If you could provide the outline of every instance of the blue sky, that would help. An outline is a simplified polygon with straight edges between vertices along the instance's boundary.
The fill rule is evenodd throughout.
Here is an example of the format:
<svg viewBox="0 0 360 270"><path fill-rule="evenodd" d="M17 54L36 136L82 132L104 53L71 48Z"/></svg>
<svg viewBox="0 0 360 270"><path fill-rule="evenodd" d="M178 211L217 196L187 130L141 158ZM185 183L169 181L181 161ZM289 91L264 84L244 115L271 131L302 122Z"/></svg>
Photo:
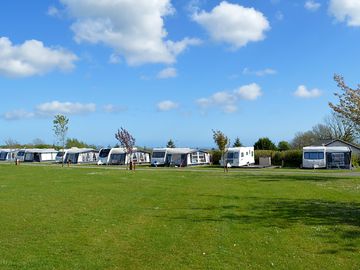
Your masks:
<svg viewBox="0 0 360 270"><path fill-rule="evenodd" d="M274 141L291 140L296 132L308 130L330 113L328 101L336 101L333 93L338 90L332 78L334 73L342 74L350 86L359 83L360 59L360 0L307 1L263 0L223 1L197 0L180 1L160 0L110 0L106 1L82 0L36 1L5 0L0 3L0 76L1 95L0 122L1 129L0 144L10 137L24 144L38 138L52 144L55 140L52 129L53 114L60 113L67 115L70 120L68 136L99 145L112 145L116 143L114 136L117 128L124 127L132 133L140 146L163 146L171 137L178 146L213 147L211 129L220 129L233 140L238 136L244 144L251 145L260 137L267 136Z"/></svg>

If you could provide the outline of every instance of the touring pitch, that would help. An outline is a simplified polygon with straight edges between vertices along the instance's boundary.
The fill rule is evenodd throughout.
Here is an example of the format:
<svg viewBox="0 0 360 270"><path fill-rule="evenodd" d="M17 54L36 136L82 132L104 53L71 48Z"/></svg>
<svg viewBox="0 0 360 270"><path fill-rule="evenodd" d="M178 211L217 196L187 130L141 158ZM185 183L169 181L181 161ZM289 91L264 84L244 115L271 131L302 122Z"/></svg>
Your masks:
<svg viewBox="0 0 360 270"><path fill-rule="evenodd" d="M0 269L308 269L360 269L360 176L341 173L324 173L279 171L238 171L225 174L219 170L139 170L134 172L101 168L63 168L55 166L28 166L0 165Z"/></svg>

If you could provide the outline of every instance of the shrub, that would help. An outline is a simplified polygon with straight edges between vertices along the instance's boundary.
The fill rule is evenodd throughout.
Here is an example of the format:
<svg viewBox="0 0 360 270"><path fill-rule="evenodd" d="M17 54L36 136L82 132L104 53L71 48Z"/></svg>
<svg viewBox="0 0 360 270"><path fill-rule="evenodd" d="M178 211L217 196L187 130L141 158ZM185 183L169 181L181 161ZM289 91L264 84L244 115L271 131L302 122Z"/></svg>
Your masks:
<svg viewBox="0 0 360 270"><path fill-rule="evenodd" d="M211 154L212 164L217 165L221 164L220 163L221 157L221 151L217 150L213 150L212 152L211 150Z"/></svg>
<svg viewBox="0 0 360 270"><path fill-rule="evenodd" d="M352 155L352 159L351 161L353 166L356 167L360 167L360 155L354 154Z"/></svg>
<svg viewBox="0 0 360 270"><path fill-rule="evenodd" d="M254 145L254 149L257 150L276 150L276 146L275 145L269 138L265 137L264 138L260 138Z"/></svg>
<svg viewBox="0 0 360 270"><path fill-rule="evenodd" d="M302 163L302 150L292 150L282 151L262 150L255 150L255 163L259 165L259 157L271 157L271 159L272 165L276 166L293 167L300 167Z"/></svg>
<svg viewBox="0 0 360 270"><path fill-rule="evenodd" d="M286 167L300 167L302 163L302 150L287 150L289 151L285 151L281 152L282 156L282 159L284 162L283 166Z"/></svg>

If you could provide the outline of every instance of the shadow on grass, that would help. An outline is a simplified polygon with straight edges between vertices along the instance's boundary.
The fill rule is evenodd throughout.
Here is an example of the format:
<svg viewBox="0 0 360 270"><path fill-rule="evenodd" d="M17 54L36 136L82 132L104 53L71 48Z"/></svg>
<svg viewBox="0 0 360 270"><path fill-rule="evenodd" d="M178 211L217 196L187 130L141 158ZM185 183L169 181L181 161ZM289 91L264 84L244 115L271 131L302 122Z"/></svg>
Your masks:
<svg viewBox="0 0 360 270"><path fill-rule="evenodd" d="M227 221L252 223L256 223L265 226L272 226L287 227L291 226L295 223L301 223L305 225L343 225L356 226L360 228L360 203L344 203L331 201L317 200L301 200L279 199L259 199L251 204L250 209L246 210L246 214L241 214L239 206L233 205L198 207L166 209L164 210L187 210L189 215L177 218L189 219L195 222L202 222L202 216L196 216L194 212L198 210L207 211L214 211L218 212L222 210L235 210L234 213L227 213L222 215L218 215L212 220L221 221ZM359 233L348 233L348 237L359 237Z"/></svg>
<svg viewBox="0 0 360 270"><path fill-rule="evenodd" d="M253 197L242 198L242 207L235 204L229 205L216 205L204 207L191 207L184 209L161 209L166 212L156 217L167 219L171 221L182 221L198 223L215 222L219 222L236 223L245 225L249 225L253 228L260 227L276 227L282 229L288 229L295 225L303 225L311 227L314 231L314 235L325 242L336 247L335 249L322 251L328 254L336 253L341 251L356 252L360 251L359 243L360 237L360 203L348 202L348 203L316 199L309 200L295 199L285 199L281 198L273 199L265 199ZM208 195L200 195L203 196L217 196L234 200L238 196ZM184 213L177 215L173 215L174 210L179 210Z"/></svg>
<svg viewBox="0 0 360 270"><path fill-rule="evenodd" d="M341 180L344 179L337 176L333 176L329 175L330 176L310 175L261 175L259 180L261 182L267 182L286 181L310 181L319 182L334 181Z"/></svg>

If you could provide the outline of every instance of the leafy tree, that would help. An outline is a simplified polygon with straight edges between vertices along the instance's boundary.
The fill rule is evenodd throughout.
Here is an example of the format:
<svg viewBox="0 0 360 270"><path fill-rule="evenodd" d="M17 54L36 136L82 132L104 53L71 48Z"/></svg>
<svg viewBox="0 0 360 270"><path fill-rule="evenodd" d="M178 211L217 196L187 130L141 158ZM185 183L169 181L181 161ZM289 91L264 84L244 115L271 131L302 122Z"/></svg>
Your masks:
<svg viewBox="0 0 360 270"><path fill-rule="evenodd" d="M165 147L170 148L176 148L175 144L172 140L171 138L167 143L167 146Z"/></svg>
<svg viewBox="0 0 360 270"><path fill-rule="evenodd" d="M127 155L130 156L130 169L132 169L132 164L133 166L132 160L132 156L133 150L135 143L135 138L125 129L121 127L117 132L115 135L115 137L119 142L121 146L121 147L125 148L126 152Z"/></svg>
<svg viewBox="0 0 360 270"><path fill-rule="evenodd" d="M350 121L354 124L354 126L358 131L360 128L360 85L358 85L357 89L353 89L346 85L343 77L339 75L335 74L333 79L337 82L337 86L341 89L342 93L334 93L339 99L339 104L335 105L329 101L329 105L333 110L333 111L337 113L342 117Z"/></svg>
<svg viewBox="0 0 360 270"><path fill-rule="evenodd" d="M70 148L74 147L81 148L87 148L90 146L84 142L79 140L75 138L68 138L66 141L66 148Z"/></svg>
<svg viewBox="0 0 360 270"><path fill-rule="evenodd" d="M54 117L53 124L53 130L59 142L61 145L64 152L66 137L68 130L68 124L69 120L66 116L62 115L57 115ZM64 154L62 157L62 166L64 166Z"/></svg>
<svg viewBox="0 0 360 270"><path fill-rule="evenodd" d="M275 145L269 138L265 137L261 138L254 144L254 149L257 150L276 150L276 146Z"/></svg>
<svg viewBox="0 0 360 270"><path fill-rule="evenodd" d="M239 138L237 137L235 140L234 145L233 143L233 147L242 147L243 146Z"/></svg>
<svg viewBox="0 0 360 270"><path fill-rule="evenodd" d="M291 146L287 141L281 141L279 142L277 147L279 151L285 151L290 150Z"/></svg>
<svg viewBox="0 0 360 270"><path fill-rule="evenodd" d="M224 167L224 172L227 172L227 163L225 159L225 153L227 152L227 148L228 148L230 144L230 140L229 139L225 134L218 130L217 131L213 130L213 137L214 141L218 147L218 148L221 153L222 158Z"/></svg>

